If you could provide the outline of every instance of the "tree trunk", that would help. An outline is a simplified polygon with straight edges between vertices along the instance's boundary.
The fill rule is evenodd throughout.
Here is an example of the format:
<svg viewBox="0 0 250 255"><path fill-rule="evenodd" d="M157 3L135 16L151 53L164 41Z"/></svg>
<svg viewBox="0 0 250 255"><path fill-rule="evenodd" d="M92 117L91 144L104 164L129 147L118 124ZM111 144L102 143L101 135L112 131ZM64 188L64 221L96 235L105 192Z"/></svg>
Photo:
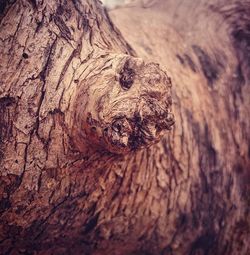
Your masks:
<svg viewBox="0 0 250 255"><path fill-rule="evenodd" d="M249 109L250 99L249 42L250 6L247 2L224 5L215 1L213 5L188 3L179 6L179 1L155 1L151 8L120 9L111 12L112 17L131 45L133 50L115 27L99 2L88 0L53 0L17 0L0 2L0 49L2 58L0 69L0 248L3 254L191 254L235 254L246 255L250 253L249 237L249 216L250 118ZM171 110L171 82L166 73L151 60L161 63L161 68L166 68L173 84L173 110L176 123L172 131L168 132L174 122ZM192 10L192 17L186 17L188 10Z"/></svg>

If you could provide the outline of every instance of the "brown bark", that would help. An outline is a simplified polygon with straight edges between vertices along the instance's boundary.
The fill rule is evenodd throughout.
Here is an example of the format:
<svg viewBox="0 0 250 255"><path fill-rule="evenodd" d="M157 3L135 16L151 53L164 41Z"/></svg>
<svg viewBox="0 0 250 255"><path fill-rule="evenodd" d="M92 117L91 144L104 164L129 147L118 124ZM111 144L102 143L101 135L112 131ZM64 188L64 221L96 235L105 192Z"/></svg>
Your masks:
<svg viewBox="0 0 250 255"><path fill-rule="evenodd" d="M112 17L135 51L126 42L112 23L100 4L95 1L32 1L9 1L1 7L0 48L2 59L0 69L0 223L0 248L3 254L224 254L237 254L244 255L249 253L249 162L250 156L249 87L249 6L247 2L224 5L189 4L179 5L179 1L159 1L150 9L122 9L111 12ZM173 101L176 124L172 132L163 132L174 124L171 112L170 79L152 60L159 63L169 71L173 85ZM188 10L192 10L193 18L187 18ZM207 31L203 31L205 24L209 24ZM135 58L136 54L147 61ZM151 22L146 23L145 14ZM170 10L175 10L175 16L171 14ZM219 34L217 24L221 24Z"/></svg>
<svg viewBox="0 0 250 255"><path fill-rule="evenodd" d="M248 1L219 1L200 1L198 5L196 1L157 1L150 1L150 9L145 5L114 10L110 12L112 19L132 46L140 56L157 62L166 67L173 83L173 108L176 121L173 137L168 148L179 170L174 191L180 194L183 189L187 199L182 202L181 196L177 197L172 211L174 220L168 225L169 229L164 231L166 245L163 251L167 254L249 254L249 189L250 175L249 155L250 148L249 141L250 125L249 107L250 80L249 71L249 23L250 6ZM176 230L171 235L171 227ZM165 219L171 219L168 214Z"/></svg>

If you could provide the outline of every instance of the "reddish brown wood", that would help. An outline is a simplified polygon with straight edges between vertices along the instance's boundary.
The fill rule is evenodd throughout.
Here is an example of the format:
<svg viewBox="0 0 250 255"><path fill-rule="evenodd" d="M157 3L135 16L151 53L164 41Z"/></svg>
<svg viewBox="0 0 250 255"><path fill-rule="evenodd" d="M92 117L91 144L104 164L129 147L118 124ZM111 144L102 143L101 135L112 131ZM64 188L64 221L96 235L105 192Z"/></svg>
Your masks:
<svg viewBox="0 0 250 255"><path fill-rule="evenodd" d="M198 4L194 1L153 1L148 9L146 5L110 11L112 19L120 30L116 29L100 3L96 1L18 0L0 3L0 240L0 249L3 254L170 254L204 254L247 255L249 251L249 201L250 135L249 106L250 102L249 69L249 5L247 1L236 2L202 1ZM173 117L171 113L170 81L167 74L171 77L175 123L173 130L168 132L173 123ZM160 63L161 67L151 62Z"/></svg>

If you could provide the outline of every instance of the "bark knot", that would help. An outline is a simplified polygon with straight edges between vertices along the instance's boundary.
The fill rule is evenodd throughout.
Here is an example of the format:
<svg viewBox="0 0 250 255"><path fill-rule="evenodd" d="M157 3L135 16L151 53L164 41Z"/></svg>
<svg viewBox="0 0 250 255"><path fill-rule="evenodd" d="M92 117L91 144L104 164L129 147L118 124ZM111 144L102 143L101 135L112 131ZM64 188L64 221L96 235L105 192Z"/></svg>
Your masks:
<svg viewBox="0 0 250 255"><path fill-rule="evenodd" d="M146 63L141 59L121 54L111 54L103 58L98 72L94 73L83 81L79 80L79 90L75 102L74 132L73 136L80 150L84 151L84 144L102 151L104 150L118 154L125 154L135 150L147 147L159 141L165 130L170 130L174 122L174 117L171 111L171 83L170 79L164 71L160 69L159 65L154 63Z"/></svg>

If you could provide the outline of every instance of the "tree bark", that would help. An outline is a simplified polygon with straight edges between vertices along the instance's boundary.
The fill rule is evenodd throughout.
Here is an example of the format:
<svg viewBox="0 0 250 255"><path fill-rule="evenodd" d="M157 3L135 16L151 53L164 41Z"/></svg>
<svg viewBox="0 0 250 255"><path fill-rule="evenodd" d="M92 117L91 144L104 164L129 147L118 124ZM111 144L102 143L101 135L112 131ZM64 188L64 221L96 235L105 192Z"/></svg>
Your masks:
<svg viewBox="0 0 250 255"><path fill-rule="evenodd" d="M250 252L249 239L249 202L250 130L249 97L250 93L249 46L250 4L233 2L225 6L214 1L213 5L191 3L180 5L180 1L157 1L150 10L146 8L122 9L111 12L112 17L133 48L124 40L121 34L114 26L106 12L99 2L78 0L66 1L15 0L1 3L0 14L0 49L2 58L0 69L0 223L0 247L3 254L208 254L236 254L245 255ZM173 131L167 132L174 123L171 107L171 82L167 74L153 60L169 71L173 85L173 109L176 121ZM177 22L169 10L173 10L180 17ZM186 17L187 10L192 10L194 18ZM150 23L142 22L144 15L150 18ZM209 24L208 29L204 32L204 24ZM222 24L219 31L217 24Z"/></svg>
<svg viewBox="0 0 250 255"><path fill-rule="evenodd" d="M149 1L147 6L141 0L136 6L134 3L123 8L110 11L111 18L132 46L141 57L155 61L166 67L173 84L173 109L176 121L173 136L167 146L173 166L167 172L168 177L173 170L175 178L175 184L169 195L172 206L169 213L164 216L169 225L162 232L164 237L165 247L161 250L163 254L244 254L250 253L249 242L250 224L249 211L250 163L249 165L250 139L249 106L250 94L249 43L250 5L249 1L198 1L157 1Z"/></svg>

